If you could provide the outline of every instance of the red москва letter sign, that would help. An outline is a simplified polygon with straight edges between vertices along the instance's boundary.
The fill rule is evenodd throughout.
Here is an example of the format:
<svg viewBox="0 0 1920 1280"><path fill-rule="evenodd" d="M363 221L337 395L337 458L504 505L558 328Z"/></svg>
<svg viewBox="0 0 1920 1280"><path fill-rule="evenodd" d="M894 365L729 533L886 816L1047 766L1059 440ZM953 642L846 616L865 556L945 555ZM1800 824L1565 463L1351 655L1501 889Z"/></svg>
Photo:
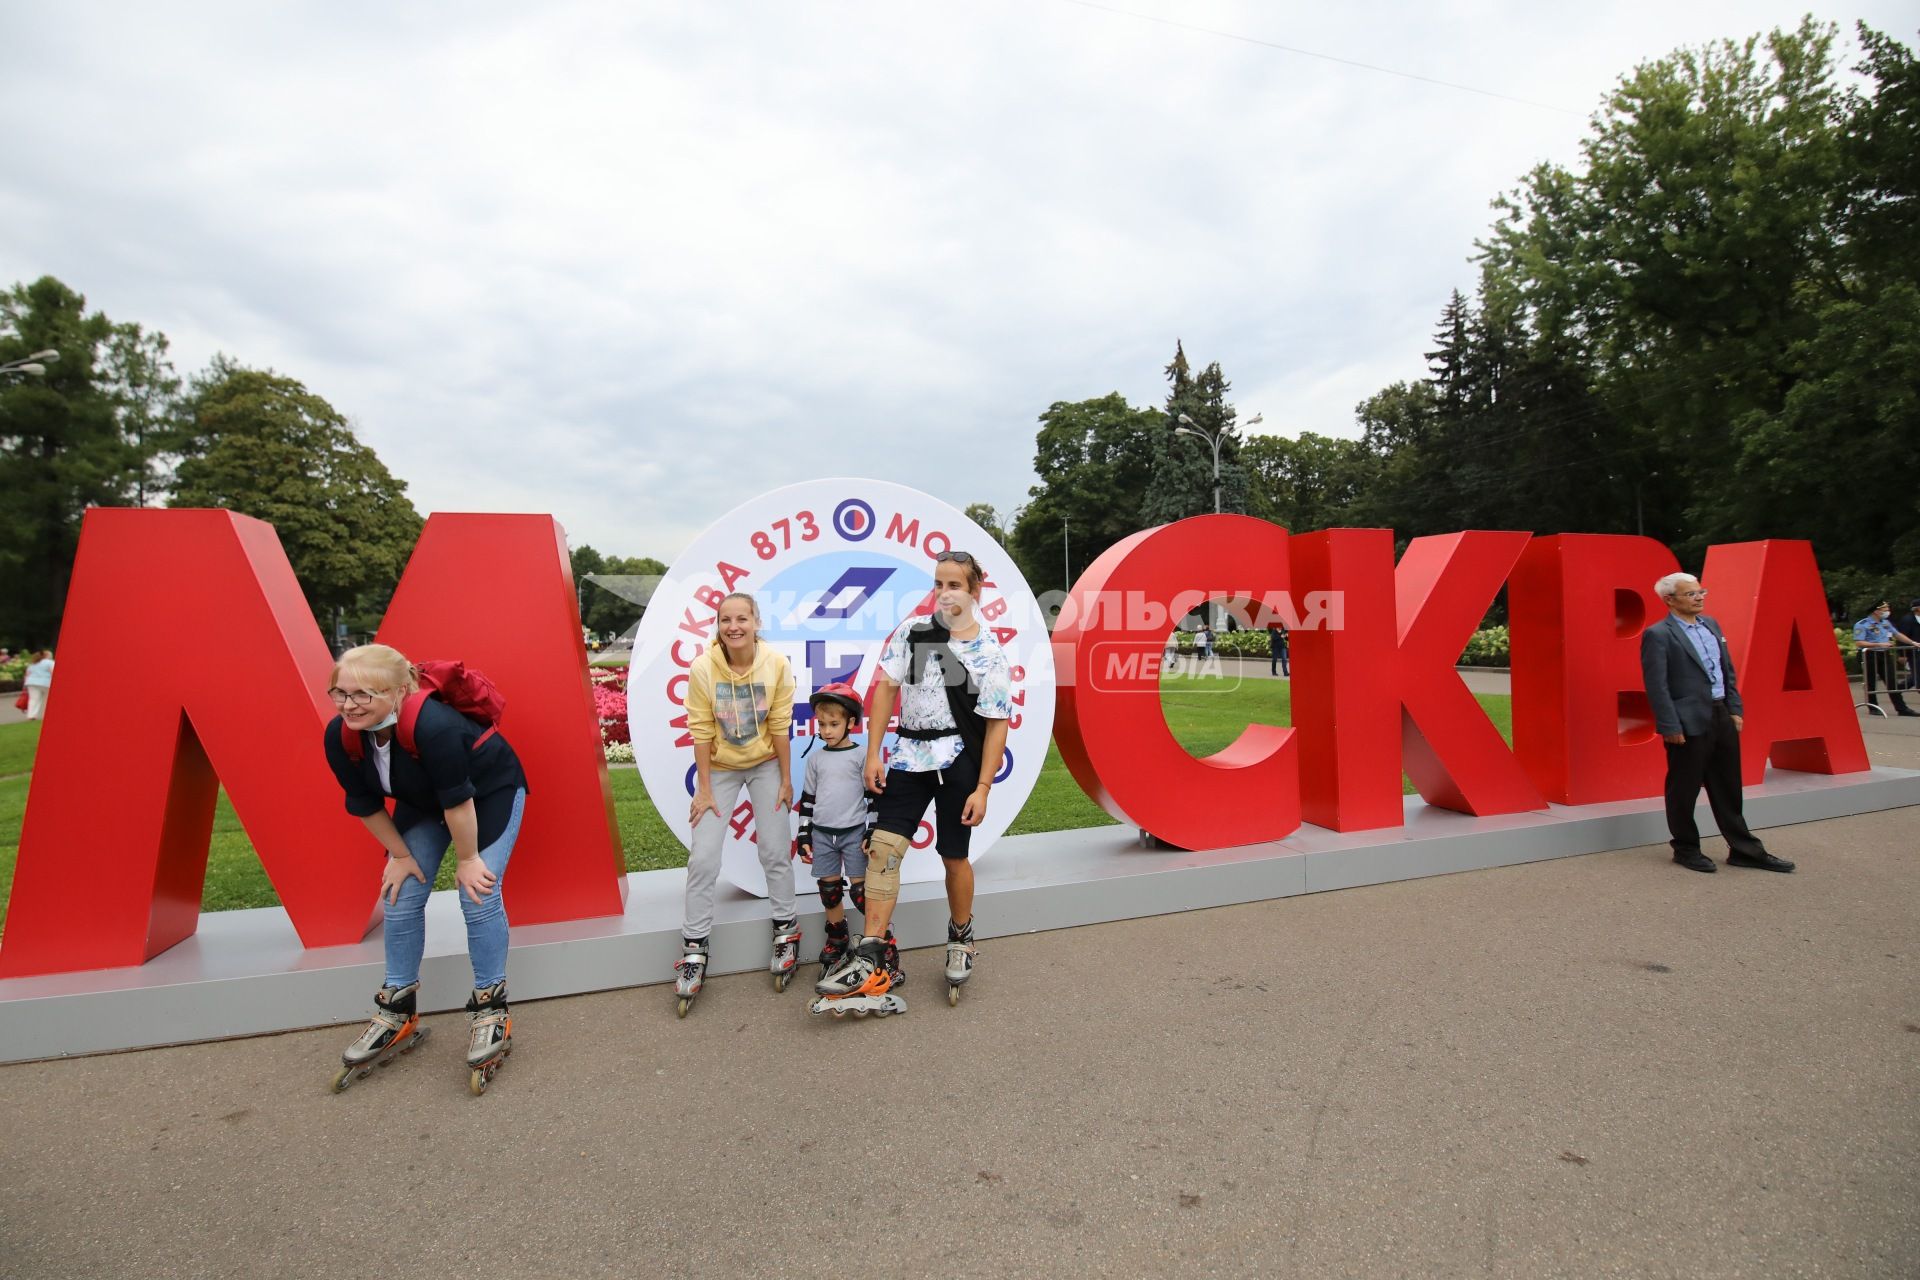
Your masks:
<svg viewBox="0 0 1920 1280"><path fill-rule="evenodd" d="M1160 668L1169 629L1200 600L1196 586L1218 587L1222 596L1259 598L1288 590L1287 532L1268 522L1235 514L1198 517L1132 535L1104 552L1074 585L1068 609L1054 635L1059 687L1054 735L1064 760L1081 787L1110 814L1181 848L1203 849L1277 840L1297 828L1300 820L1296 743L1293 729L1251 723L1234 743L1213 756L1197 760L1175 739L1165 720L1160 699Z"/></svg>
<svg viewBox="0 0 1920 1280"><path fill-rule="evenodd" d="M1667 760L1645 695L1639 657L1641 632L1668 615L1667 606L1653 593L1654 582L1679 568L1672 551L1653 539L1627 535L1568 534L1534 538L1517 563L1508 585L1514 748L1541 793L1556 803L1576 805L1661 795ZM1748 672L1736 661L1735 671L1744 691Z"/></svg>
<svg viewBox="0 0 1920 1280"><path fill-rule="evenodd" d="M1770 540L1710 547L1701 578L1709 589L1708 612L1723 625L1744 708L1742 747L1743 780L1750 785L1760 782L1769 756L1776 768L1826 774L1864 771L1870 767L1844 663L1836 642L1811 544L1802 540Z"/></svg>
<svg viewBox="0 0 1920 1280"><path fill-rule="evenodd" d="M1302 627L1293 634L1293 719L1301 735L1302 815L1315 824L1342 831L1398 826L1403 822L1402 771L1428 804L1482 816L1542 809L1544 802L1456 671L1458 658L1530 537L1526 532L1476 531L1414 539L1396 567L1392 530L1339 529L1292 537L1293 583L1296 593L1337 592L1341 600L1340 627Z"/></svg>
<svg viewBox="0 0 1920 1280"><path fill-rule="evenodd" d="M348 815L321 750L321 731L334 712L323 693L331 660L274 531L265 523L224 511L95 509L85 519L62 631L60 701L50 707L38 750L0 957L0 975L17 976L140 964L194 933L200 908L217 783L223 784L305 946L357 943L375 919L382 853L358 821ZM487 672L509 697L504 730L524 760L533 793L507 890L516 923L618 913L624 884L565 547L549 516L433 516L380 633L414 658L464 658Z"/></svg>

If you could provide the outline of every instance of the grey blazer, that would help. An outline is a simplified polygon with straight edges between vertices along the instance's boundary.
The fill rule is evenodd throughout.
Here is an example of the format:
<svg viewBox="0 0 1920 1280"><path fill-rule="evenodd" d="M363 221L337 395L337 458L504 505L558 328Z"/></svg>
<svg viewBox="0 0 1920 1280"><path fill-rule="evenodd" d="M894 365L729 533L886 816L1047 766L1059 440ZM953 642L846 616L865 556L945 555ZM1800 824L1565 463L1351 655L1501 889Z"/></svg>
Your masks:
<svg viewBox="0 0 1920 1280"><path fill-rule="evenodd" d="M1646 691L1659 734L1705 735L1711 727L1713 700L1711 680L1705 664L1679 622L1670 614L1644 631L1641 637L1641 664ZM1727 644L1718 623L1703 614L1697 621L1708 628L1718 645L1727 709L1732 714L1742 714L1742 705Z"/></svg>

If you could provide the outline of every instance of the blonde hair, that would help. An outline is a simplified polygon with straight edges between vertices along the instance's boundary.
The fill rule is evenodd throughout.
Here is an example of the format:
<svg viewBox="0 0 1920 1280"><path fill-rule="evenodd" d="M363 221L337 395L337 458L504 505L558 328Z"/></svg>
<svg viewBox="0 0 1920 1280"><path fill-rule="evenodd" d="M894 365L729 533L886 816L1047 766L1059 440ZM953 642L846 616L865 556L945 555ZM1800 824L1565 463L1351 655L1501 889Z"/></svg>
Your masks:
<svg viewBox="0 0 1920 1280"><path fill-rule="evenodd" d="M400 697L417 689L417 680L412 666L406 658L394 648L380 644L368 644L349 649L340 655L332 669L329 687L338 687L342 673L350 674L370 690L383 690Z"/></svg>

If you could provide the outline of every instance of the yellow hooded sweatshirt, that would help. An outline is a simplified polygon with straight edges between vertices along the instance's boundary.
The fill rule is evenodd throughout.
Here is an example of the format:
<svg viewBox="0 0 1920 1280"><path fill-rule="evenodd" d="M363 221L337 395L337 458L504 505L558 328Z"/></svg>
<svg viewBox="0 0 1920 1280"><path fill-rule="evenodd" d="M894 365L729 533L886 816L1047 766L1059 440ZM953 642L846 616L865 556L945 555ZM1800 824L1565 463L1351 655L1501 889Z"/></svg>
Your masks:
<svg viewBox="0 0 1920 1280"><path fill-rule="evenodd" d="M710 744L712 767L736 771L749 769L773 757L775 734L785 739L790 732L795 683L787 658L758 639L750 671L736 675L728 665L723 641L717 635L706 652L690 669L686 704L688 729L694 742Z"/></svg>

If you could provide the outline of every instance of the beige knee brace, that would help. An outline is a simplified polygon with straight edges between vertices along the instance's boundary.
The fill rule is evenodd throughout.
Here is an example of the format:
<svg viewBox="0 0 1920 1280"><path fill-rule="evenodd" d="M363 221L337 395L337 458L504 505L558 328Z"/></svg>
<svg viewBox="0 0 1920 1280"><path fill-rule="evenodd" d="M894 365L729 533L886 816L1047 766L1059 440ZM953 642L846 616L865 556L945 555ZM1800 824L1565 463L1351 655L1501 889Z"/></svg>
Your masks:
<svg viewBox="0 0 1920 1280"><path fill-rule="evenodd" d="M910 845L908 837L893 832L875 831L869 838L869 860L865 892L869 902L892 902L897 899L901 880L901 865Z"/></svg>

